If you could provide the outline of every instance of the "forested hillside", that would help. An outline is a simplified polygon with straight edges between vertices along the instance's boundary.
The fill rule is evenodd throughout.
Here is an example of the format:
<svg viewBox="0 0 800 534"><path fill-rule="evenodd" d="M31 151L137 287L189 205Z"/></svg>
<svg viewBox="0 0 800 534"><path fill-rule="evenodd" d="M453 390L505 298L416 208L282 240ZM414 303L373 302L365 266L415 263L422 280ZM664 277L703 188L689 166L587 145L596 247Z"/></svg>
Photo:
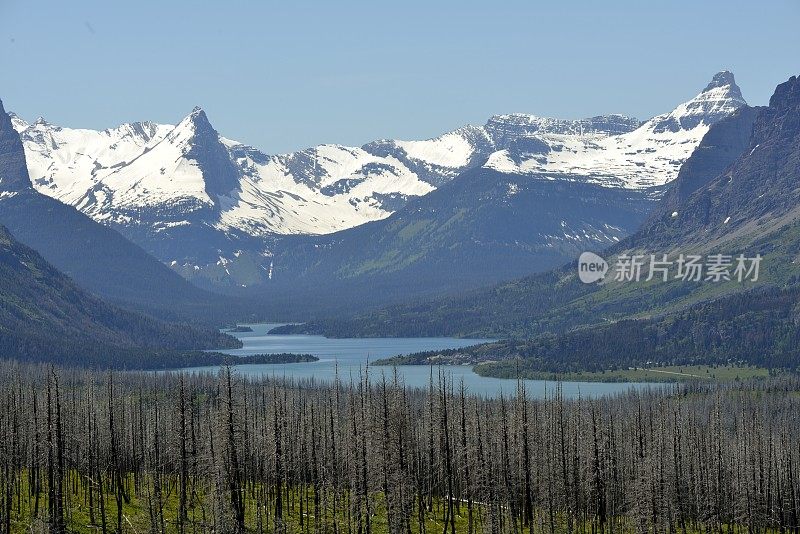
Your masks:
<svg viewBox="0 0 800 534"><path fill-rule="evenodd" d="M420 353L376 363L423 364L454 362L482 363L479 370L483 376L540 378L544 374L564 374L576 372L597 372L638 367L735 364L773 369L796 370L800 367L800 288L787 290L767 289L737 294L696 305L686 310L648 319L627 319L601 326L577 329L563 334L544 334L528 340L508 340L460 349Z"/></svg>
<svg viewBox="0 0 800 534"><path fill-rule="evenodd" d="M177 355L179 351L231 348L241 346L235 338L212 329L199 329L186 325L161 322L150 317L123 310L103 302L85 291L42 259L36 252L15 240L5 228L0 227L0 358L47 362L86 366L139 368L151 358L160 355L165 359Z"/></svg>

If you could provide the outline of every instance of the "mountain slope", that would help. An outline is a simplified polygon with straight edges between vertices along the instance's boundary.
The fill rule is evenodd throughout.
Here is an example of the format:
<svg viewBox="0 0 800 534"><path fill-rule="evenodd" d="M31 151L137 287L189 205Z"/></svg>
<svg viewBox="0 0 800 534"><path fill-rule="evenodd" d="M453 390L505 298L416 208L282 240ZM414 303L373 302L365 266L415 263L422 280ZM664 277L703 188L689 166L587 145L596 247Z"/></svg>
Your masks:
<svg viewBox="0 0 800 534"><path fill-rule="evenodd" d="M650 236L660 233L676 244L702 246L708 243L719 244L732 241L751 241L774 233L800 220L800 189L797 184L800 173L800 82L795 76L778 86L767 107L759 109L752 122L752 133L744 153L715 178L692 193L680 206L676 215L661 213L643 231Z"/></svg>
<svg viewBox="0 0 800 534"><path fill-rule="evenodd" d="M625 238L638 228L658 199L675 166L689 156L678 155L696 145L692 140L738 109L747 109L730 73L721 73L694 99L629 131L635 124L622 120L621 134L610 135L601 129L617 125L596 119L582 123L531 118L519 115L495 118L486 129L494 147L502 142L511 147L491 156L486 166L467 171L424 196L411 201L387 218L327 236L277 239L270 260L270 288L276 290L294 288L296 299L305 288L325 287L327 294L336 294L334 311L352 311L353 305L389 303L432 294L461 291L557 267L588 250L598 251ZM519 165L512 174L491 169L495 156L512 154ZM596 169L612 169L610 161L630 174L611 179ZM594 169L576 166L589 157ZM528 164L534 160L543 167L536 170ZM573 163L555 169L572 157ZM615 147L625 147L623 154Z"/></svg>
<svg viewBox="0 0 800 534"><path fill-rule="evenodd" d="M767 108L746 108L714 126L682 170L672 190L650 220L638 232L603 253L611 266L621 254L670 254L673 260L679 254L762 255L762 270L757 285L794 286L800 281L800 189L796 186L800 177L800 82L795 77L778 86ZM351 320L334 320L307 326L305 330L340 335L471 335L524 337L544 332L558 332L582 325L604 323L622 318L667 313L752 287L754 284L686 282L674 278L664 283L618 283L612 280L590 286L577 281L574 262L558 270L458 296L392 307Z"/></svg>
<svg viewBox="0 0 800 534"><path fill-rule="evenodd" d="M745 104L731 74L719 73L704 91L671 112L643 123L625 116L611 115L578 120L563 120L519 114L493 116L483 126L466 126L425 141L380 140L358 147L323 145L291 154L267 155L254 148L219 136L198 108L176 126L136 123L101 132L60 128L40 119L31 125L14 115L14 126L22 136L35 188L114 228L190 280L204 287L272 286L270 264L293 271L293 266L279 264L281 236L328 234L386 218L412 200L445 185L470 170L484 167L503 173L616 188L644 190L670 182L710 125Z"/></svg>
<svg viewBox="0 0 800 534"><path fill-rule="evenodd" d="M32 188L25 162L23 146L0 102L0 215L0 223L8 228L20 241L35 249L49 262L64 272L85 288L104 298L133 308L164 317L214 321L214 307L223 303L224 299L198 289L112 229L94 221L74 208L39 193Z"/></svg>
<svg viewBox="0 0 800 534"><path fill-rule="evenodd" d="M685 203L691 195L721 173L743 153L749 145L754 122L760 109L747 106L742 106L728 118L721 120L712 127L692 154L682 167L677 178L656 210L651 214L650 221L667 215L671 218L673 212Z"/></svg>
<svg viewBox="0 0 800 534"><path fill-rule="evenodd" d="M246 314L244 307L232 302L230 298L209 293L194 286L114 230L97 223L73 208L29 189L0 200L0 222L24 243L39 251L45 259L64 272L84 288L109 301L124 307L167 319L216 324L221 324L235 319L240 312L235 309L241 307L242 318Z"/></svg>
<svg viewBox="0 0 800 534"><path fill-rule="evenodd" d="M651 368L655 366L734 365L796 370L800 367L800 331L796 324L800 308L800 288L743 292L707 302L702 302L683 310L657 317L634 320L623 320L590 328L584 328L557 335L540 335L528 340L507 340L459 349L414 354L377 363L410 364L440 364L448 360L478 364L475 371L484 376L515 378L550 379L550 375L577 372L601 372L620 369Z"/></svg>
<svg viewBox="0 0 800 534"><path fill-rule="evenodd" d="M294 289L296 299L307 288L325 288L326 294L335 295L334 309L347 310L349 304L372 305L432 294L459 291L556 267L587 249L598 250L631 234L646 217L653 203L652 196L644 192L603 187L579 182L541 180L536 177L503 174L490 169L478 168L467 172L425 196L414 200L388 218L326 236L288 238L276 244L272 267L272 289Z"/></svg>
<svg viewBox="0 0 800 534"><path fill-rule="evenodd" d="M183 325L165 323L111 306L84 291L50 265L33 250L15 240L5 228L0 227L0 357L28 361L45 361L76 365L88 365L137 368L157 362L159 354L173 358L175 351L237 347L237 340L214 330L200 330Z"/></svg>

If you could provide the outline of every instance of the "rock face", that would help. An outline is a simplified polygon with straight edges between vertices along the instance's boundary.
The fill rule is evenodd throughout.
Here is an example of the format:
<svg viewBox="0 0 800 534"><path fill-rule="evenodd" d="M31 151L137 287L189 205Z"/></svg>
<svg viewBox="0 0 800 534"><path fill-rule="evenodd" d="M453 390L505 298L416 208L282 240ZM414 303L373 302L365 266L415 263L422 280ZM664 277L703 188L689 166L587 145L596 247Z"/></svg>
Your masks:
<svg viewBox="0 0 800 534"><path fill-rule="evenodd" d="M720 121L711 128L692 155L682 166L677 178L670 188L664 200L653 214L653 219L666 214L672 214L687 202L692 193L706 185L721 173L739 157L743 154L750 144L754 123L760 109L743 105L731 116Z"/></svg>
<svg viewBox="0 0 800 534"><path fill-rule="evenodd" d="M631 132L638 128L642 124L639 120L621 115L598 116L579 120L566 120L540 117L524 114L510 114L508 115L497 115L490 118L484 127L496 149L506 148L508 144L520 138L544 134L574 135L589 134L601 134L616 135Z"/></svg>
<svg viewBox="0 0 800 534"><path fill-rule="evenodd" d="M708 157L701 151L681 179L671 208L659 214L644 231L653 235L660 233L674 242L693 243L712 242L735 237L741 240L748 236L764 235L792 224L800 218L800 99L800 81L796 76L777 86L768 107L746 110L720 125L719 129L707 141ZM708 179L712 172L720 167L724 168L712 179ZM695 172L697 167L708 166L708 172ZM738 152L738 157L730 158Z"/></svg>
<svg viewBox="0 0 800 534"><path fill-rule="evenodd" d="M184 156L188 159L196 162L204 177L205 191L214 202L221 196L228 195L239 187L239 170L231 159L230 152L219 142L219 134L211 125L204 111L197 106L188 117L194 133L193 137L188 140Z"/></svg>
<svg viewBox="0 0 800 534"><path fill-rule="evenodd" d="M10 116L4 110L2 102L0 100L0 193L7 192L16 192L31 186L22 143L18 134L13 128Z"/></svg>
<svg viewBox="0 0 800 534"><path fill-rule="evenodd" d="M756 138L772 138L776 144L783 144L782 150L790 150L797 147L786 146L791 144L796 138L800 129L800 116L797 111L800 107L800 78L792 76L788 81L778 85L770 101L769 106L757 123L754 132Z"/></svg>

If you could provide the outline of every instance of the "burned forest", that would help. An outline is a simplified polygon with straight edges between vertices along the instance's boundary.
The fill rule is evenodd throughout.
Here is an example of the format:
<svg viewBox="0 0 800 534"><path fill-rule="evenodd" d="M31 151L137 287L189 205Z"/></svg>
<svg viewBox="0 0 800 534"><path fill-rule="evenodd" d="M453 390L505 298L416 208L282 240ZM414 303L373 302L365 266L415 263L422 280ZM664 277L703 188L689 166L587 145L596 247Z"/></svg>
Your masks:
<svg viewBox="0 0 800 534"><path fill-rule="evenodd" d="M756 381L667 385L598 398L565 398L555 382L546 398L531 398L522 381L506 395L491 399L475 395L433 367L428 390L407 388L395 373L366 368L359 376L340 376L329 384L241 376L228 367L218 374L144 373L101 373L5 363L0 372L0 532L174 532L183 534L204 532L411 533L798 532L800 508L800 397L794 376Z"/></svg>

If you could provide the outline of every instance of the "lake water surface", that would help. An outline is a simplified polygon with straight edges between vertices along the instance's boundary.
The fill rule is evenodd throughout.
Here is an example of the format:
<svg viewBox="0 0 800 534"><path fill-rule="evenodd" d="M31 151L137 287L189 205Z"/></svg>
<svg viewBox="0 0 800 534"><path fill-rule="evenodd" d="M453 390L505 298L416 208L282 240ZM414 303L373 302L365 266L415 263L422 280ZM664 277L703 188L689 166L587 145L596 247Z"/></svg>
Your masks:
<svg viewBox="0 0 800 534"><path fill-rule="evenodd" d="M241 375L260 376L269 376L326 381L333 381L337 366L340 380L349 383L351 375L356 382L367 362L382 358L424 351L464 347L492 340L480 339L436 338L365 338L337 339L308 335L268 335L268 331L281 324L249 324L253 332L231 334L243 341L243 348L224 351L229 354L243 356L258 354L273 354L284 353L311 354L318 357L320 361L307 363L238 365L235 371ZM482 377L472 372L471 366L439 366L434 369L435 374L440 368L458 385L462 379L468 391L472 393L496 397L499 393L514 394L517 382L513 380ZM628 383L563 382L562 387L563 394L568 397L601 395L622 392L632 388L648 387L648 384ZM397 366L397 371L407 386L427 388L429 383L431 368L427 366ZM541 397L554 392L556 384L552 381L526 380L527 390L532 397ZM391 380L395 368L383 366L370 366L370 375L373 380L380 380L383 373ZM216 368L194 368L187 371L208 371Z"/></svg>

